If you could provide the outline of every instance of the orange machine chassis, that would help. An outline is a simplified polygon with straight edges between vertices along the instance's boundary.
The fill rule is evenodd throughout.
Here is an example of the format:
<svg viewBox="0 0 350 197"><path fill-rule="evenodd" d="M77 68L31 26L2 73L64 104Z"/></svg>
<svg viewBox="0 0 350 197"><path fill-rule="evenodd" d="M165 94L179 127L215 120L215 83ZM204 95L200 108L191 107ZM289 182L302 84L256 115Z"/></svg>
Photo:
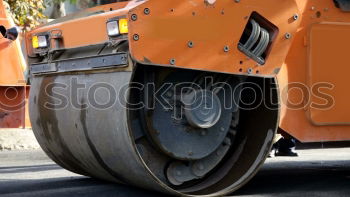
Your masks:
<svg viewBox="0 0 350 197"><path fill-rule="evenodd" d="M26 41L29 56L35 57L31 44L31 39L33 35L58 29L63 35L62 47L68 49L109 42L106 30L106 21L113 17L120 16L129 17L129 37L130 53L133 59L139 63L166 66L261 77L277 77L280 88L281 106L281 116L280 127L288 133L303 142L350 140L349 124L350 120L345 113L350 111L349 97L346 88L349 63L345 54L350 43L350 38L348 34L350 25L350 13L337 8L335 3L331 0L318 1L292 0L209 1L198 0L190 1L134 1L111 4L85 11L93 13L97 10L104 10L103 14L90 15L63 22L46 25L28 33ZM270 31L271 40L264 64L255 61L239 50L238 46L246 27L254 13L270 23L277 28L272 34ZM331 85L318 88L314 86L320 83L326 83ZM329 106L328 100L322 98L332 98L334 105ZM291 103L300 103L302 107L291 107ZM318 90L321 95L311 94L314 89ZM305 97L303 90L312 92ZM301 84L301 88L295 88L295 84ZM329 96L322 97L323 93ZM316 50L322 48L326 50Z"/></svg>

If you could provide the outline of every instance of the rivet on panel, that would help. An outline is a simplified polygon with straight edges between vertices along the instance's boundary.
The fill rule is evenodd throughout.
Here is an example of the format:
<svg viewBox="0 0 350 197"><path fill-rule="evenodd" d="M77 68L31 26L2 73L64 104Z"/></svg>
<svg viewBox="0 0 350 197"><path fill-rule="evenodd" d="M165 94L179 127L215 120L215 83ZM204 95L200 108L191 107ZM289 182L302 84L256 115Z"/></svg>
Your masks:
<svg viewBox="0 0 350 197"><path fill-rule="evenodd" d="M139 35L138 34L134 34L133 37L134 40L137 41L139 40Z"/></svg>
<svg viewBox="0 0 350 197"><path fill-rule="evenodd" d="M131 17L131 18L132 21L136 21L138 17L137 16L136 14L132 14Z"/></svg>
<svg viewBox="0 0 350 197"><path fill-rule="evenodd" d="M247 70L248 74L252 74L253 73L253 69L251 68L250 68Z"/></svg>
<svg viewBox="0 0 350 197"><path fill-rule="evenodd" d="M229 52L230 48L229 50L229 46L225 46L224 48L224 52Z"/></svg>
<svg viewBox="0 0 350 197"><path fill-rule="evenodd" d="M293 18L294 20L298 20L299 16L298 14L294 14Z"/></svg>
<svg viewBox="0 0 350 197"><path fill-rule="evenodd" d="M170 58L170 63L171 65L175 65L176 63L176 61L173 57L171 60Z"/></svg>
<svg viewBox="0 0 350 197"><path fill-rule="evenodd" d="M151 14L150 13L150 9L149 8L145 8L144 10L144 14L147 15Z"/></svg>
<svg viewBox="0 0 350 197"><path fill-rule="evenodd" d="M194 43L191 41L188 42L188 47L191 48L195 47L194 46Z"/></svg>
<svg viewBox="0 0 350 197"><path fill-rule="evenodd" d="M286 33L285 36L286 39L290 39L292 35L290 33Z"/></svg>

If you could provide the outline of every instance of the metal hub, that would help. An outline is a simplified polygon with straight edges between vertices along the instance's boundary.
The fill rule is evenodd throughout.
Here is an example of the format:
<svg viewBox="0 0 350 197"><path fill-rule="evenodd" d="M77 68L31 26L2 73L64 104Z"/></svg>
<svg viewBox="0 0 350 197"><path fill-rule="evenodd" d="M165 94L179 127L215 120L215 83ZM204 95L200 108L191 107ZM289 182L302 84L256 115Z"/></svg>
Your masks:
<svg viewBox="0 0 350 197"><path fill-rule="evenodd" d="M212 91L204 90L196 90L198 91L193 91L185 96L183 100L185 116L190 125L197 128L209 128L215 125L219 120L221 116L221 104L220 100L217 95L215 95Z"/></svg>
<svg viewBox="0 0 350 197"><path fill-rule="evenodd" d="M223 106L225 99L230 99L228 94L224 94L225 91L215 93L194 80L199 77L193 73L181 73L175 72L170 74L162 80L162 84L172 84L171 88L158 93L163 96L164 94L169 103L173 103L173 109L167 109L159 102L155 102L154 109L146 112L145 121L149 132L148 133L154 143L162 152L175 159L189 161L202 159L208 156L217 150L224 141L230 129L230 125L232 120L232 109L227 109ZM191 91L185 92L181 91L190 87ZM195 89L191 89L192 85L198 87ZM183 83L183 82L193 81L193 83Z"/></svg>

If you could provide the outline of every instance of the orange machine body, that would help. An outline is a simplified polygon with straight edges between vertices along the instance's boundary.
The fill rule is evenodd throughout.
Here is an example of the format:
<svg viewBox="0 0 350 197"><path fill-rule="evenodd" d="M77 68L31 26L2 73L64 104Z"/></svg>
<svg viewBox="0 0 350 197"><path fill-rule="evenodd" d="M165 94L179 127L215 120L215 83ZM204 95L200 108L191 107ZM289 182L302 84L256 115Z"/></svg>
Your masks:
<svg viewBox="0 0 350 197"><path fill-rule="evenodd" d="M350 140L350 120L348 114L350 110L350 95L348 89L349 78L347 74L349 70L350 63L347 57L350 44L350 12L343 12L335 6L334 1L298 1L298 6L303 14L302 21L281 71L278 76L279 83L282 97L282 106L280 127L298 139L305 142L324 141L335 141Z"/></svg>
<svg viewBox="0 0 350 197"><path fill-rule="evenodd" d="M22 53L20 41L11 41L5 38L0 35L0 128L26 128L30 127L30 124L27 105L27 101L29 90L26 82L24 73L26 69L26 64ZM14 26L14 25L11 19L7 14L4 5L3 0L0 0L0 25L10 28Z"/></svg>
<svg viewBox="0 0 350 197"><path fill-rule="evenodd" d="M126 17L129 21L129 38L130 54L133 60L143 64L166 66L260 77L277 77L280 89L281 112L280 127L288 133L303 142L350 140L350 119L348 115L350 108L350 97L347 88L350 65L347 56L348 49L350 45L350 12L341 11L332 0L315 1L311 0L291 0L209 1L198 0L188 1L132 1L113 4L86 10L73 16L38 28L27 34L26 40L28 56L36 58L31 44L33 35L59 30L63 38L61 47L66 49L75 48L110 42L106 28L106 22L113 17ZM265 61L262 65L237 49L250 19L256 16L266 25L271 27L271 39L265 57Z"/></svg>

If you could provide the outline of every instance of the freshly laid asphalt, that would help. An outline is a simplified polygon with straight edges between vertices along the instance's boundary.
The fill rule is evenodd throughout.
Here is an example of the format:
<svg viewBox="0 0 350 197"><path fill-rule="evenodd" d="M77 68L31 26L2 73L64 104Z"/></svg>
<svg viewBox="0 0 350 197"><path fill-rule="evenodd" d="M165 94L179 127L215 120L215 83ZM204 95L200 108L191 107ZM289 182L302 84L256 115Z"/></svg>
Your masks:
<svg viewBox="0 0 350 197"><path fill-rule="evenodd" d="M269 158L259 173L244 187L232 195L237 196L299 196L297 197L310 196L330 197L339 196L350 196L350 148L324 148L320 149L309 149L299 150L300 157L296 158L285 157ZM101 181L78 175L65 170L55 164L40 150L34 151L16 151L0 152L0 197L20 197L27 196L32 197L85 196L89 197L102 196L129 197L151 197L164 196L166 195L134 188L123 185L119 185Z"/></svg>

